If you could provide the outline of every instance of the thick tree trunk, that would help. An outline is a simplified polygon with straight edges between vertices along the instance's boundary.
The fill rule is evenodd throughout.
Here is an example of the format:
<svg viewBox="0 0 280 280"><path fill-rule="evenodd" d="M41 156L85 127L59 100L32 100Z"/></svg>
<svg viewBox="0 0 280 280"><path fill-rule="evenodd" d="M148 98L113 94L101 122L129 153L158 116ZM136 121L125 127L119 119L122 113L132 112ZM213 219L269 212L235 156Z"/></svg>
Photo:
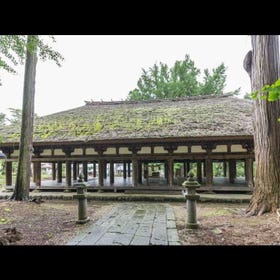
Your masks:
<svg viewBox="0 0 280 280"><path fill-rule="evenodd" d="M17 174L15 188L13 193L10 199L21 200L28 200L29 198L30 179L31 171L31 160L33 148L32 146L33 132L34 106L35 83L36 69L37 60L36 49L33 53L27 50L25 66L24 86L23 97L22 114L21 133L19 149L19 157ZM28 35L27 40L28 44L32 39L32 35Z"/></svg>
<svg viewBox="0 0 280 280"><path fill-rule="evenodd" d="M279 206L280 174L280 125L278 121L280 110L280 101L270 102L263 100L259 96L254 102L254 110L253 114L254 126L254 138L255 152L256 172L253 195L247 210L247 215L260 215L266 212L274 212ZM251 78L251 83L252 91L260 91L264 85L273 83L278 79L280 74L279 63L279 40L278 36L270 35L263 36L260 35L256 36L252 36L252 53L246 56L251 58L251 66L246 69Z"/></svg>

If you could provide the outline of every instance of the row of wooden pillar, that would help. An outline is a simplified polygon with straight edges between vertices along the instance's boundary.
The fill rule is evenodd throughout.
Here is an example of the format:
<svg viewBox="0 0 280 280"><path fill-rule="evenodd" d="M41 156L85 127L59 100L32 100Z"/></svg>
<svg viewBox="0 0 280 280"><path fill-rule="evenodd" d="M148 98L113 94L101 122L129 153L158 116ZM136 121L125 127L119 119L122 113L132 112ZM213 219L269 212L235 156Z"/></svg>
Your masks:
<svg viewBox="0 0 280 280"><path fill-rule="evenodd" d="M123 178L131 177L131 164L133 169L132 176L133 187L142 184L142 162L135 158L130 161L123 162ZM206 158L204 162L201 160L197 160L197 180L201 183L204 176L205 178L206 186L213 186L213 159ZM70 161L66 161L66 186L72 186L72 179L76 180L80 173L79 167L80 163ZM168 186L172 187L174 184L174 159L171 158L166 160L164 165L165 171L164 171ZM249 187L253 187L253 159L248 157L245 161L245 177L246 183ZM104 186L104 181L107 177L107 161L100 159L98 162L98 180L100 188ZM62 162L58 162L56 163L52 163L52 180L57 180L58 184L62 182ZM41 186L41 162L33 162L33 180L37 186ZM236 159L228 159L229 169L229 182L233 184L236 177ZM6 163L6 185L12 185L12 162L8 161ZM84 180L88 182L88 162L82 162L83 167L82 170L84 176ZM110 183L114 185L114 162L110 160ZM190 162L185 160L183 171L185 178L190 168ZM227 177L227 162L223 161L223 167L224 177ZM96 161L93 164L93 177L97 177ZM148 168L148 164L144 162L144 170ZM202 175L202 162L203 164L203 176Z"/></svg>
<svg viewBox="0 0 280 280"><path fill-rule="evenodd" d="M83 162L82 165L83 165L82 170L80 168L80 163L68 161L65 162L66 180L66 186L72 186L72 179L76 181L81 171L82 171L84 177L84 181L88 182L88 162ZM99 185L103 187L104 183L103 180L107 178L107 162L103 160L99 160L98 163L99 168L98 169L99 173L98 175L99 181ZM62 182L62 162L58 162L56 163L52 163L52 180L57 180L57 184ZM41 185L41 162L33 162L33 180L37 186ZM131 177L131 162L123 162L123 178ZM110 160L110 183L113 184L114 182L114 162ZM97 177L97 171L96 164L94 161L93 166L93 177ZM11 172L8 173L11 174Z"/></svg>

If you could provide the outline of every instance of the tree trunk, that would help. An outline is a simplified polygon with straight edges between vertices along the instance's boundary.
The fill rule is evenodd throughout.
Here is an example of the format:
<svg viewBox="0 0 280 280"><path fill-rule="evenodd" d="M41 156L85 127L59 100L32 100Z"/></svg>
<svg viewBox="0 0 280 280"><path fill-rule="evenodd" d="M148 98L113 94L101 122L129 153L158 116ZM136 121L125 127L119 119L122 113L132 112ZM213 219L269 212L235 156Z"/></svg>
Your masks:
<svg viewBox="0 0 280 280"><path fill-rule="evenodd" d="M30 179L31 171L31 160L33 148L32 146L33 132L34 106L35 84L37 57L36 52L37 48L35 47L33 52L28 51L27 49L25 66L24 85L23 98L22 113L21 134L19 148L19 154L18 167L15 188L13 193L10 199L19 200L28 200L29 198ZM27 44L34 40L34 36L28 34L27 40Z"/></svg>
<svg viewBox="0 0 280 280"><path fill-rule="evenodd" d="M279 206L280 174L280 125L277 121L280 111L280 101L270 102L263 100L259 96L254 102L254 110L253 114L254 126L254 136L256 171L253 194L249 205L246 211L248 215L260 215L266 212L274 212ZM251 87L253 92L256 91L261 92L261 88L265 85L274 83L279 77L280 72L279 65L279 40L278 36L270 35L259 35L257 36L252 36L252 52L247 55L244 61L244 67L249 74L251 79ZM246 63L246 58L251 57ZM247 62L251 59L251 65Z"/></svg>

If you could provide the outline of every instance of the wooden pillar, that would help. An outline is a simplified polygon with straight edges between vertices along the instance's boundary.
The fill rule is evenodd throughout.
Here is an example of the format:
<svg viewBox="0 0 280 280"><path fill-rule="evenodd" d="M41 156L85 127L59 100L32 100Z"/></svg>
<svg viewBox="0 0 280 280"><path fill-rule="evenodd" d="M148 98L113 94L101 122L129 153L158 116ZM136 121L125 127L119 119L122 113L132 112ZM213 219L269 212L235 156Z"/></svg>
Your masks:
<svg viewBox="0 0 280 280"><path fill-rule="evenodd" d="M56 163L54 163L56 162L52 163L52 180L56 180Z"/></svg>
<svg viewBox="0 0 280 280"><path fill-rule="evenodd" d="M104 185L104 161L102 160L98 160L98 177L99 187L103 187Z"/></svg>
<svg viewBox="0 0 280 280"><path fill-rule="evenodd" d="M66 186L69 187L72 185L71 170L71 161L67 160L66 163Z"/></svg>
<svg viewBox="0 0 280 280"><path fill-rule="evenodd" d="M93 162L93 176L95 179L96 175L96 164L97 163Z"/></svg>
<svg viewBox="0 0 280 280"><path fill-rule="evenodd" d="M62 181L62 162L58 162L57 165L57 183L61 183Z"/></svg>
<svg viewBox="0 0 280 280"><path fill-rule="evenodd" d="M84 181L87 182L88 180L88 165L87 161L84 161L83 164L83 169Z"/></svg>
<svg viewBox="0 0 280 280"><path fill-rule="evenodd" d="M253 159L251 158L247 158L245 161L245 177L246 183L249 188L253 188L254 187L253 174Z"/></svg>
<svg viewBox="0 0 280 280"><path fill-rule="evenodd" d="M236 175L236 160L234 159L230 159L229 162L229 181L230 183L234 183L234 182Z"/></svg>
<svg viewBox="0 0 280 280"><path fill-rule="evenodd" d="M107 179L107 163L105 159L103 165L104 165L103 169L104 175L103 174L104 179Z"/></svg>
<svg viewBox="0 0 280 280"><path fill-rule="evenodd" d="M164 172L165 178L168 182L168 162L165 162L164 165Z"/></svg>
<svg viewBox="0 0 280 280"><path fill-rule="evenodd" d="M126 162L124 162L123 165L123 178L126 179L127 178L127 174L125 173L127 173L126 168Z"/></svg>
<svg viewBox="0 0 280 280"><path fill-rule="evenodd" d="M110 161L110 183L111 185L114 184L114 162L112 161Z"/></svg>
<svg viewBox="0 0 280 280"><path fill-rule="evenodd" d="M203 164L203 176L205 179L206 175L206 162L204 159Z"/></svg>
<svg viewBox="0 0 280 280"><path fill-rule="evenodd" d="M77 178L80 174L80 164L78 161L76 164L76 172Z"/></svg>
<svg viewBox="0 0 280 280"><path fill-rule="evenodd" d="M127 176L130 177L131 177L131 163L130 161L126 164L128 164L127 168L128 166L127 171Z"/></svg>
<svg viewBox="0 0 280 280"><path fill-rule="evenodd" d="M137 159L132 159L132 167L133 171L132 169L133 177L133 186L136 187L138 186L139 179L138 178L139 175L138 174L139 170L138 165L139 164Z"/></svg>
<svg viewBox="0 0 280 280"><path fill-rule="evenodd" d="M73 168L72 166L73 170L73 180L77 180L77 175L78 177L77 170L77 164L75 161L73 164Z"/></svg>
<svg viewBox="0 0 280 280"><path fill-rule="evenodd" d="M201 185L202 181L202 165L201 160L197 160L197 180Z"/></svg>
<svg viewBox="0 0 280 280"><path fill-rule="evenodd" d="M5 165L6 181L6 186L12 186L12 162L8 161L7 160Z"/></svg>
<svg viewBox="0 0 280 280"><path fill-rule="evenodd" d="M186 161L182 164L184 165L183 168L183 176L186 177L187 177L187 172L188 174L187 167L187 162Z"/></svg>
<svg viewBox="0 0 280 280"><path fill-rule="evenodd" d="M142 162L138 162L138 183L141 184L142 184Z"/></svg>
<svg viewBox="0 0 280 280"><path fill-rule="evenodd" d="M41 162L34 162L34 165L35 169L34 167L35 182L36 186L41 186Z"/></svg>
<svg viewBox="0 0 280 280"><path fill-rule="evenodd" d="M148 163L144 163L144 179L146 179L146 184L149 185L149 181L148 170Z"/></svg>
<svg viewBox="0 0 280 280"><path fill-rule="evenodd" d="M36 183L36 170L35 172L36 167L36 163L34 162L32 163L33 167L32 165L33 169L32 173L33 175L32 174L33 177L33 182Z"/></svg>
<svg viewBox="0 0 280 280"><path fill-rule="evenodd" d="M190 162L188 159L186 162L186 172L188 173L190 170Z"/></svg>
<svg viewBox="0 0 280 280"><path fill-rule="evenodd" d="M205 161L205 165L206 179L206 186L208 187L212 187L213 183L213 172L212 159L207 158Z"/></svg>
<svg viewBox="0 0 280 280"><path fill-rule="evenodd" d="M174 183L174 170L173 165L174 161L173 159L169 159L168 162L168 183L169 187L173 187Z"/></svg>
<svg viewBox="0 0 280 280"><path fill-rule="evenodd" d="M223 176L226 177L227 177L227 162L225 161L223 161Z"/></svg>

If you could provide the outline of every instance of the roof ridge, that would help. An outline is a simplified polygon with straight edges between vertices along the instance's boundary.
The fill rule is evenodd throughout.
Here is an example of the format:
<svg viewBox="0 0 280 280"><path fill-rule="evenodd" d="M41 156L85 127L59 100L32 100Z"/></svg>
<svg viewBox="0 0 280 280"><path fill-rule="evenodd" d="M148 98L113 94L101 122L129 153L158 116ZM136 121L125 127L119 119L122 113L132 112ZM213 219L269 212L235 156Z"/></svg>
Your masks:
<svg viewBox="0 0 280 280"><path fill-rule="evenodd" d="M224 93L226 94L219 95L215 94L207 95L203 95L189 96L183 97L169 98L161 99L141 100L131 100L111 101L92 101L94 100L88 101L84 101L86 106L87 105L109 105L128 104L135 104L152 103L167 102L174 101L172 102L180 101L195 100L206 99L221 98L233 96L233 93Z"/></svg>

